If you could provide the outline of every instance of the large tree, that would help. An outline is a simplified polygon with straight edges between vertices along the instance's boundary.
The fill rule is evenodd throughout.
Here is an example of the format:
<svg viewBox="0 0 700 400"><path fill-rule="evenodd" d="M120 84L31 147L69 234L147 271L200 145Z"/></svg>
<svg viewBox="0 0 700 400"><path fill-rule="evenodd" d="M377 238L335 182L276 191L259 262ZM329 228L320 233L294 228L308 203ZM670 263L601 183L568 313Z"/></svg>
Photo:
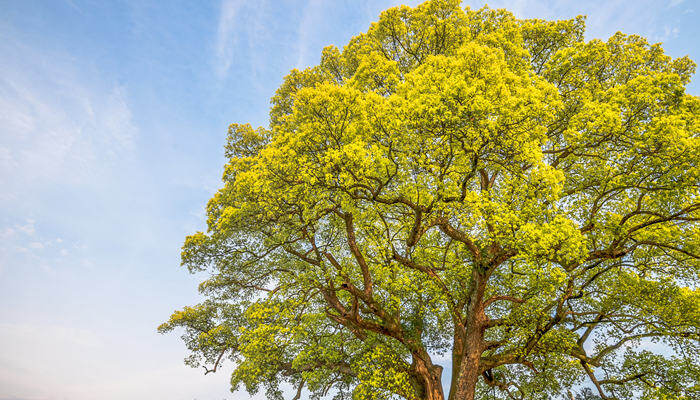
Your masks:
<svg viewBox="0 0 700 400"><path fill-rule="evenodd" d="M583 41L584 18L556 21L518 19L505 10L461 9L458 0L432 0L414 8L404 6L386 10L367 32L353 38L342 50L327 46L317 67L291 71L273 98L269 126L230 125L223 187L208 203L208 230L186 237L181 261L191 272L210 271L200 288L207 300L174 313L160 331L184 328L184 339L192 354L186 362L213 372L232 359L232 387L254 393L264 387L269 398L310 393L311 397L443 399L448 386L450 399L497 398L536 399L574 397L569 390L588 387L582 396L606 399L698 399L700 345L700 204L698 196L700 176L700 99L684 92L695 66L688 58L673 59L641 37L616 34L606 41ZM451 381L444 382L443 368L450 369Z"/></svg>

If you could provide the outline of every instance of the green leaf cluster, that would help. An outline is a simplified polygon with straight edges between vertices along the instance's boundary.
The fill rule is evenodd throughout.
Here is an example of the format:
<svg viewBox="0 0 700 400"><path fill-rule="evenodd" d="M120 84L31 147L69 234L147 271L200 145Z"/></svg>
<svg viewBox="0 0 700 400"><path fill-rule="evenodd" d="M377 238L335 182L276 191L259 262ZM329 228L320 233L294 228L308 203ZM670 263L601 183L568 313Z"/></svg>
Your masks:
<svg viewBox="0 0 700 400"><path fill-rule="evenodd" d="M181 262L192 272L208 271L210 275L199 287L207 301L174 313L159 331L183 328L191 365L217 370L225 359L233 361L232 387L281 399L285 383L316 397L442 399L442 367L451 366L450 398L549 398L585 384L602 398L687 399L698 397L700 238L700 137L700 99L684 92L696 65L687 58L672 59L642 37L617 33L607 40L584 41L584 17L561 21L521 20L506 10L461 8L457 0L430 0L414 8L403 6L387 9L367 31L353 38L344 48L326 47L317 66L291 71L273 97L269 126L230 125L222 187L207 204L207 230L186 237Z"/></svg>

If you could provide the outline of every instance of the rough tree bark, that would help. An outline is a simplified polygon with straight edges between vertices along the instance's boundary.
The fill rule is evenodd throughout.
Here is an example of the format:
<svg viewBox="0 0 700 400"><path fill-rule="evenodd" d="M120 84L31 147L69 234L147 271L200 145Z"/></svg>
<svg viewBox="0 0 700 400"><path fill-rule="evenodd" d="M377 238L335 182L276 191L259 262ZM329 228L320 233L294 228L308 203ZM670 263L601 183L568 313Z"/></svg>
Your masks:
<svg viewBox="0 0 700 400"><path fill-rule="evenodd" d="M444 400L444 395L442 385L442 367L438 365L434 365L429 359L425 360L419 357L414 357L414 365L416 372L419 376L423 387L423 391L422 395L425 400Z"/></svg>
<svg viewBox="0 0 700 400"><path fill-rule="evenodd" d="M480 374L480 360L484 347L483 337L487 322L487 318L484 309L484 304L483 299L487 281L487 276L476 268L473 276L474 282L474 287L467 310L467 316L464 328L464 339L460 341L462 345L459 367L453 365L453 371L457 371L457 375L456 382L453 377L453 386L451 387L450 400L473 400L475 396L476 385Z"/></svg>

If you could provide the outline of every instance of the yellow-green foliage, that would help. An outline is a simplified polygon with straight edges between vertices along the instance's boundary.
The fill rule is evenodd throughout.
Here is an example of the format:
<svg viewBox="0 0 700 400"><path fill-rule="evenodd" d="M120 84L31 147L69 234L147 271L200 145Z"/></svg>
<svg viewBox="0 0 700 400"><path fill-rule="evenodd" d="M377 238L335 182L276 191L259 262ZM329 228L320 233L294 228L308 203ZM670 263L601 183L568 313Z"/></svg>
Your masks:
<svg viewBox="0 0 700 400"><path fill-rule="evenodd" d="M606 393L621 398L690 398L698 395L698 384L679 367L698 354L700 237L698 192L700 177L700 99L684 92L696 65L686 58L673 59L640 36L615 34L608 40L583 41L584 17L561 21L519 20L506 10L460 8L459 0L432 0L415 7L393 7L343 48L325 47L318 66L290 72L272 99L269 126L255 129L247 124L232 124L228 130L223 186L207 204L208 230L186 237L181 260L191 271L209 270L212 276L199 286L208 301L176 312L160 331L183 327L192 365L220 365L220 358L233 360L232 385L279 398L281 382L304 386L314 395L366 398L421 398L426 387L416 363L441 353L451 360L456 332L470 330L480 309L486 321L480 365L481 389L498 388L489 394L508 398L507 386L527 399L553 396L593 375ZM635 351L631 344L658 340L679 351L679 359ZM672 370L664 381L654 369Z"/></svg>

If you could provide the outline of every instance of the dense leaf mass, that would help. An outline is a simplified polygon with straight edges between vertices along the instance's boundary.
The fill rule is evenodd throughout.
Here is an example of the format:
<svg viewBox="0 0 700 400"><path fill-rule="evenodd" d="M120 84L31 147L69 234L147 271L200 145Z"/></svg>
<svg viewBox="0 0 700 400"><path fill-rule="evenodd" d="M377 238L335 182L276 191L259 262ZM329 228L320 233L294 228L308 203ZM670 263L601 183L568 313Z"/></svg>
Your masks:
<svg viewBox="0 0 700 400"><path fill-rule="evenodd" d="M269 126L230 125L222 187L208 203L208 230L186 237L181 260L191 272L210 271L200 288L207 301L174 313L161 332L183 327L191 365L217 370L227 358L233 362L232 387L278 399L291 384L297 396L373 399L574 398L577 388L585 388L578 398L699 399L700 307L699 99L684 92L696 65L687 58L672 59L642 37L617 33L606 41L583 39L584 18L560 21L520 20L505 10L460 8L458 0L432 0L414 8L403 6L386 10L367 32L356 36L342 49L325 47L319 66L290 72L273 98Z"/></svg>

